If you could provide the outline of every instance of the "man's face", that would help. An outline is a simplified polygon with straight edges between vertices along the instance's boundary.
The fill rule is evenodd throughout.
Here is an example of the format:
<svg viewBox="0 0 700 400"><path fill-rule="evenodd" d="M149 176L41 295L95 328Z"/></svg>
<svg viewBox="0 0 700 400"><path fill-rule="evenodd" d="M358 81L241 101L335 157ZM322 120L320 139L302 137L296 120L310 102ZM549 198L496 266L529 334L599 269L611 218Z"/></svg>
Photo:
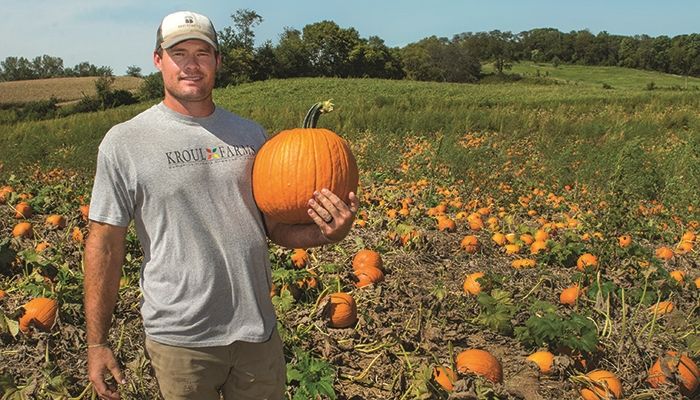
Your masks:
<svg viewBox="0 0 700 400"><path fill-rule="evenodd" d="M182 103L187 103L205 101L210 101L212 91L214 86L216 71L220 63L220 57L211 45L201 40L194 39L181 42L162 52L162 58L158 53L154 53L154 62L157 68L161 71L164 83L166 100L169 96Z"/></svg>

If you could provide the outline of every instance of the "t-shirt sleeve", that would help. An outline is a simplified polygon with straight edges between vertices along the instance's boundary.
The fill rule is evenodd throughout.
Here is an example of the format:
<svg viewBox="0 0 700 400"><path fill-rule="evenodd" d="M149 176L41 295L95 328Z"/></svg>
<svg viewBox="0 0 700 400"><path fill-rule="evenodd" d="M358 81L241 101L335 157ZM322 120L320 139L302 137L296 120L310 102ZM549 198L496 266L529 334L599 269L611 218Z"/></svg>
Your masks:
<svg viewBox="0 0 700 400"><path fill-rule="evenodd" d="M133 216L134 204L133 197L129 195L130 191L128 185L128 180L122 168L121 170L101 148L98 152L95 178L91 197L89 217L92 220L118 226L127 227Z"/></svg>

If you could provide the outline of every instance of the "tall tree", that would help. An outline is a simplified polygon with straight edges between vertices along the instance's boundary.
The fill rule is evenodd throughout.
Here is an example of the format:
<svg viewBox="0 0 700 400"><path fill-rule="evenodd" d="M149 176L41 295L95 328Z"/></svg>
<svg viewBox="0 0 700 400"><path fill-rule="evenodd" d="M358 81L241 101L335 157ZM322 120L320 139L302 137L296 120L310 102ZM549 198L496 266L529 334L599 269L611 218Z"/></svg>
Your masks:
<svg viewBox="0 0 700 400"><path fill-rule="evenodd" d="M254 65L254 39L255 37L253 28L262 22L263 18L254 11L246 9L240 9L230 16L234 23L234 27L225 27L222 31L218 32L219 46L219 51L222 56L222 65L218 74L218 84L222 86L244 82L251 80L253 73Z"/></svg>
<svg viewBox="0 0 700 400"><path fill-rule="evenodd" d="M280 36L279 44L274 48L274 53L276 61L275 76L281 78L308 76L312 75L311 55L302 38L302 32L288 27L284 31Z"/></svg>
<svg viewBox="0 0 700 400"><path fill-rule="evenodd" d="M366 40L363 39L354 47L349 55L349 60L352 65L350 75L357 77L385 78L394 79L399 79L403 77L403 73L400 61L396 55L397 54L387 47L382 39L376 36L372 36Z"/></svg>
<svg viewBox="0 0 700 400"><path fill-rule="evenodd" d="M309 53L312 67L315 75L324 76L331 76L346 77L350 75L351 69L350 53L360 42L360 38L358 32L353 28L344 29L339 27L335 22L329 21L324 21L307 25L303 29L303 39L304 45Z"/></svg>

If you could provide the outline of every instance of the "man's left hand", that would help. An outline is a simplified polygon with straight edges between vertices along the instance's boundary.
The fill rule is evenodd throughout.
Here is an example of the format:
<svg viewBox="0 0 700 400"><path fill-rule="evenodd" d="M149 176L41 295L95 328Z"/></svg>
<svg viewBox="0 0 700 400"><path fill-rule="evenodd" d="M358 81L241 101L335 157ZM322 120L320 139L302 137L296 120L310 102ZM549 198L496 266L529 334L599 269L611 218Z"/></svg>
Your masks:
<svg viewBox="0 0 700 400"><path fill-rule="evenodd" d="M308 201L309 208L308 213L318 226L321 232L325 238L332 242L336 242L342 240L349 233L356 214L359 208L359 200L354 192L350 192L348 196L350 202L349 206L335 194L325 188L314 193L314 197Z"/></svg>

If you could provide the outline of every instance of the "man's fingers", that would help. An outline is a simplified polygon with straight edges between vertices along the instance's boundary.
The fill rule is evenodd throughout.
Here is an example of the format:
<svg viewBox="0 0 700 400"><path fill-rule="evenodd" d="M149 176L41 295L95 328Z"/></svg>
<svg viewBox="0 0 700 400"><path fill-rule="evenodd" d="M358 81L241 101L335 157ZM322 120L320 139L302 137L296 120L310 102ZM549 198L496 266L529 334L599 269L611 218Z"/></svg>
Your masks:
<svg viewBox="0 0 700 400"><path fill-rule="evenodd" d="M312 219L319 227L324 228L328 227L328 222L322 217L312 208L308 209L307 213ZM331 222L332 220L332 216L330 220Z"/></svg>
<svg viewBox="0 0 700 400"><path fill-rule="evenodd" d="M354 192L350 192L348 196L350 201L350 211L354 214L358 213L359 207L359 203L360 205L359 199L355 194Z"/></svg>
<svg viewBox="0 0 700 400"><path fill-rule="evenodd" d="M115 363L113 365L109 365L109 370L112 375L118 384L125 384L126 380L121 370L118 365Z"/></svg>
<svg viewBox="0 0 700 400"><path fill-rule="evenodd" d="M329 224L333 219L333 215L324 207L315 200L311 199L308 203L314 213L320 217L320 219Z"/></svg>

